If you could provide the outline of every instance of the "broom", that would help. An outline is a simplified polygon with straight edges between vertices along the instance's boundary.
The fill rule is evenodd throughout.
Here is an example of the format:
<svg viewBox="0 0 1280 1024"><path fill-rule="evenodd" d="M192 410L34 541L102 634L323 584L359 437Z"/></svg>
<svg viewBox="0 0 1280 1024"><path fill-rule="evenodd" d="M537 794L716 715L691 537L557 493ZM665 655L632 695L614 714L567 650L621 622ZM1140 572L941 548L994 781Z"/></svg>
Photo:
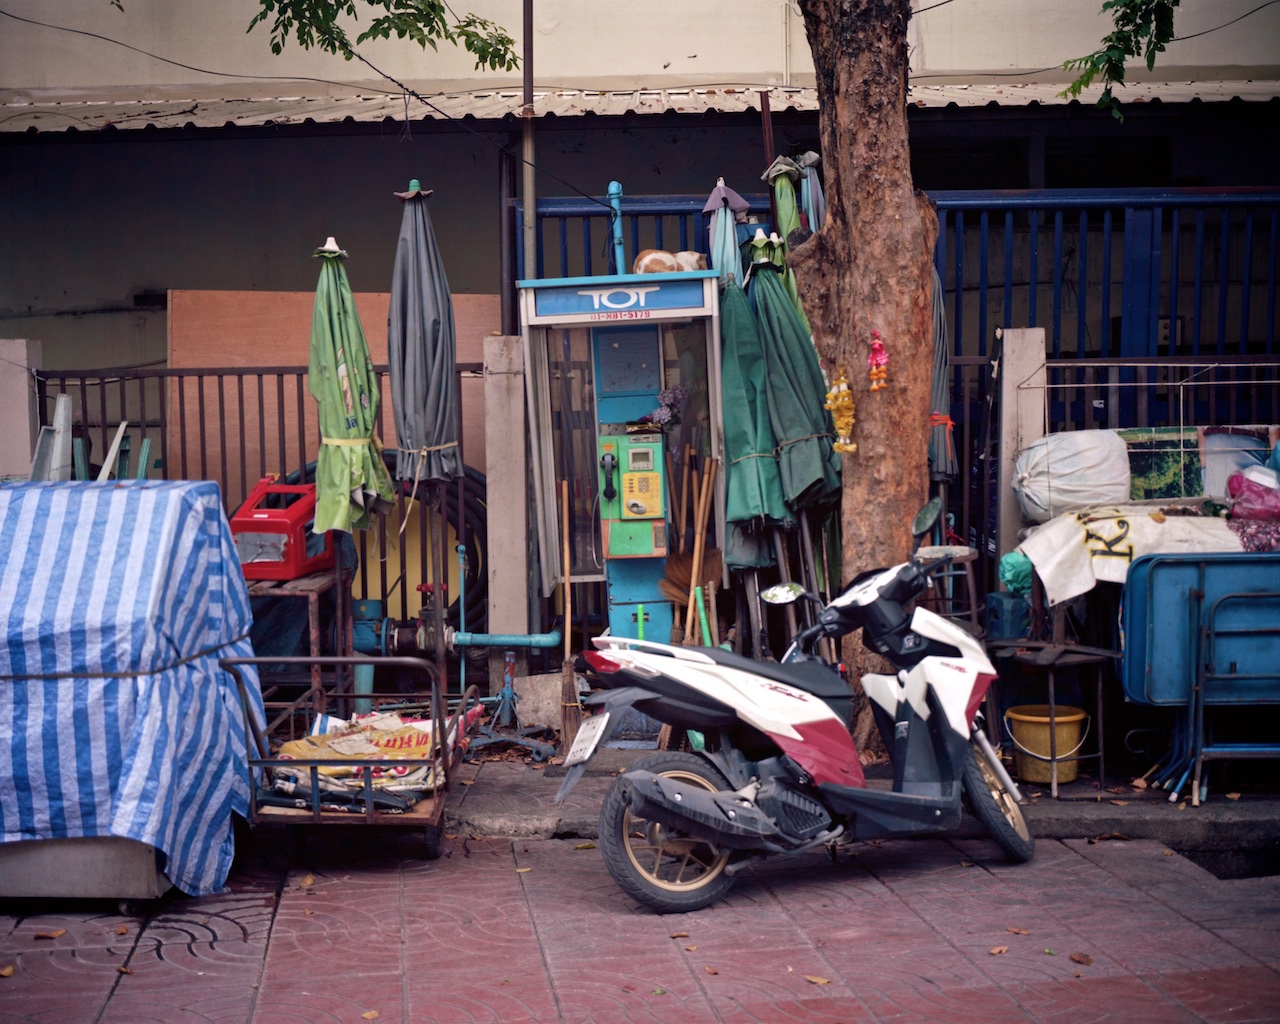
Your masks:
<svg viewBox="0 0 1280 1024"><path fill-rule="evenodd" d="M696 597L696 588L701 584L705 551L707 517L708 517L717 469L717 461L711 458L706 465L701 483L697 507L695 511L694 528L693 569L687 599L687 606L684 632L687 641L692 636L695 619Z"/></svg>
<svg viewBox="0 0 1280 1024"><path fill-rule="evenodd" d="M569 517L569 486L567 481L561 481L564 558L564 655L562 669L562 738L563 748L566 753L571 748L581 722L581 709L571 655L571 637L572 611L570 574L571 556Z"/></svg>

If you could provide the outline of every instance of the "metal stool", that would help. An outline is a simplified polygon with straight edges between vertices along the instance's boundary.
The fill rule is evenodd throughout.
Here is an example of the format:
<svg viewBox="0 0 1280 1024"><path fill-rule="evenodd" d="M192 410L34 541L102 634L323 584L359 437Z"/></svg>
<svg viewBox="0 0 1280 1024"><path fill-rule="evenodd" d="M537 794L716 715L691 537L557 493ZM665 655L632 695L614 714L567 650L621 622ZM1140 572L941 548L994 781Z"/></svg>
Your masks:
<svg viewBox="0 0 1280 1024"><path fill-rule="evenodd" d="M935 585L933 590L919 599L921 605L948 619L966 626L978 638L984 634L982 623L983 604L978 595L975 570L978 553L976 549L964 546L923 546L917 550L917 556L927 567L950 556L951 562L948 568L934 576ZM956 584L963 578L963 592Z"/></svg>

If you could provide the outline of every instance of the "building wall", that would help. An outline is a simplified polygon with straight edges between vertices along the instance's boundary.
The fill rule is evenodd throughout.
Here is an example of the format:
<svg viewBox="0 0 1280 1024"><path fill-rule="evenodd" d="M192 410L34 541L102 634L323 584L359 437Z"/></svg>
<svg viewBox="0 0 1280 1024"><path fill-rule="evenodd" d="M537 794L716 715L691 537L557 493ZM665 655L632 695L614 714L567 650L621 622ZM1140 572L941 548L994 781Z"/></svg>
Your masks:
<svg viewBox="0 0 1280 1024"><path fill-rule="evenodd" d="M307 95L326 95L342 83L378 81L369 65L288 44L278 58L270 53L268 24L244 31L261 6L256 0L220 0L216 3L176 3L172 0L128 0L121 11L104 0L9 0L0 50L4 89L108 95L122 88L158 97L173 89L207 97L250 95L254 89L278 89L280 78L296 78ZM735 0L731 5L683 0L649 0L644 4L602 4L588 0L538 0L534 5L534 72L539 85L605 89L720 83L812 84L814 71L796 5L782 0ZM929 5L909 23L912 74L929 78L1018 73L1059 74L1064 60L1094 50L1111 24L1098 3L1036 0L965 0ZM1280 65L1280 7L1260 11L1237 24L1201 35L1258 7L1254 0L1218 0L1183 5L1176 14L1178 34L1194 38L1171 44L1161 60L1161 72L1176 80L1206 76L1261 78L1258 69ZM476 72L471 56L447 46L426 53L411 43L394 40L362 44L358 50L383 72L418 90L520 88L521 73ZM465 7L499 23L521 44L522 0L474 0ZM362 15L351 36L370 20L364 4L356 4ZM105 39L120 40L132 48L109 45Z"/></svg>

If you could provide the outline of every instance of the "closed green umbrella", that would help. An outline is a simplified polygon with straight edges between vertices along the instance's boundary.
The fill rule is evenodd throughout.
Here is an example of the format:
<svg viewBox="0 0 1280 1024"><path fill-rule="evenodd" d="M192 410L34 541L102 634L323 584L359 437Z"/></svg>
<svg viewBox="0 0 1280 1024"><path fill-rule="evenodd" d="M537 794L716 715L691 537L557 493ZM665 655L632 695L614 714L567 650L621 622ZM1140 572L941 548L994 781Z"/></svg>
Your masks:
<svg viewBox="0 0 1280 1024"><path fill-rule="evenodd" d="M742 287L735 282L729 282L721 297L722 377L726 471L726 518L729 522L763 520L770 525L789 522L792 518L784 500L775 452L776 442L770 419L766 391L767 365L758 322Z"/></svg>
<svg viewBox="0 0 1280 1024"><path fill-rule="evenodd" d="M393 501L393 484L381 457L380 444L374 433L380 397L366 340L342 260L347 256L330 237L325 246L315 252L322 261L313 314L309 370L309 389L317 402L321 441L316 467L317 505L313 529L316 534L331 530L350 531L369 527L372 514L389 512Z"/></svg>
<svg viewBox="0 0 1280 1024"><path fill-rule="evenodd" d="M810 337L772 264L765 262L753 268L751 296L755 304L766 361L765 383L770 420L778 448L778 461L784 498L792 511L828 505L839 499L841 463L833 448L835 434L829 413L825 408L827 387Z"/></svg>

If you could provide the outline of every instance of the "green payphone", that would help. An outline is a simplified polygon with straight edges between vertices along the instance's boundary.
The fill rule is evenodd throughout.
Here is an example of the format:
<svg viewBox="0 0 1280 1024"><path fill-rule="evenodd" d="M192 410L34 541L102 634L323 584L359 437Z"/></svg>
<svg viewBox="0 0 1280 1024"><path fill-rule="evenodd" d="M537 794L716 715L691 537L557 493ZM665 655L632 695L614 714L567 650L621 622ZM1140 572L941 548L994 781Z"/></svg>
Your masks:
<svg viewBox="0 0 1280 1024"><path fill-rule="evenodd" d="M632 432L628 424L601 424L598 442L600 511L603 546L606 558L647 558L664 557L668 554L663 445L663 434L654 431Z"/></svg>

